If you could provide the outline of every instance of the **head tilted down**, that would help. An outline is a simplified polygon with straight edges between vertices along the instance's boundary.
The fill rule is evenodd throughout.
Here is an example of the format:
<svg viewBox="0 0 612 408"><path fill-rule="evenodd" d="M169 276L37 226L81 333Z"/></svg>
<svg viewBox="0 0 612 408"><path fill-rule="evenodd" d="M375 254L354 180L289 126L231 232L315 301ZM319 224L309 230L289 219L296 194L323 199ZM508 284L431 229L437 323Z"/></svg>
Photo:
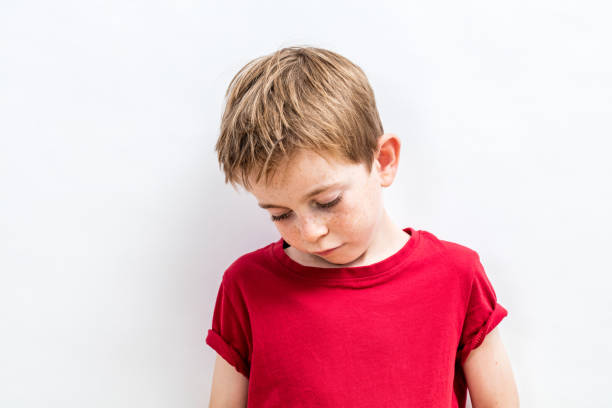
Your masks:
<svg viewBox="0 0 612 408"><path fill-rule="evenodd" d="M400 141L394 134L384 134L373 92L363 71L343 56L328 50L310 47L289 47L250 61L232 79L226 93L226 104L216 148L220 165L225 174L225 180L234 186L241 185L256 197L261 208L266 208L284 240L292 246L286 252L301 263L319 266L351 266L374 260L393 231L392 239L402 239L386 213L382 200L382 187L390 186L395 176L399 159Z"/></svg>

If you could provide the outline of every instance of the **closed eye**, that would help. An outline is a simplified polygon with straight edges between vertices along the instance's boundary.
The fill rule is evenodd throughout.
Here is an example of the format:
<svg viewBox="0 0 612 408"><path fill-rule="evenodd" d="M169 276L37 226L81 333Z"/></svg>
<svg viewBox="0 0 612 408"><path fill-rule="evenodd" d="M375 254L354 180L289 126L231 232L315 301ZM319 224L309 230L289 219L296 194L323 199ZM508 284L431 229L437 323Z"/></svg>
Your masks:
<svg viewBox="0 0 612 408"><path fill-rule="evenodd" d="M342 194L340 194L337 198L327 203L321 204L317 204L322 208L329 208L334 206L339 203L342 197Z"/></svg>
<svg viewBox="0 0 612 408"><path fill-rule="evenodd" d="M331 201L327 203L322 203L324 204L317 203L318 206L325 209L330 208L336 205L340 202L342 198L342 194L341 193L338 197ZM287 212L287 213L277 216L272 215L271 217L272 221L279 221L285 219L287 219L291 214L291 212Z"/></svg>

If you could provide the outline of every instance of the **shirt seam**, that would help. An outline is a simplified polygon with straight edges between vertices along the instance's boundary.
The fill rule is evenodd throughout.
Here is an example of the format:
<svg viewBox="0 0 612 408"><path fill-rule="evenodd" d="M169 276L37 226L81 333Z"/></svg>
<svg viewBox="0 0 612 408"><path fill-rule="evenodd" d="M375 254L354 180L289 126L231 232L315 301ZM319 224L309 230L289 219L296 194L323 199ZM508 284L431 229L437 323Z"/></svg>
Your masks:
<svg viewBox="0 0 612 408"><path fill-rule="evenodd" d="M419 235L419 242L416 242L410 252L410 256L404 258L398 263L394 265L388 270L375 275L371 275L360 277L353 277L355 278L347 277L338 279L332 278L324 278L308 277L297 273L277 257L275 250L275 245L270 246L270 254L274 259L284 270L289 272L293 276L309 282L324 284L340 284L349 282L352 283L356 283L367 282L369 279L375 282L379 279L386 277L391 274L397 269L410 261L413 253L417 249L416 245L420 244L420 233Z"/></svg>

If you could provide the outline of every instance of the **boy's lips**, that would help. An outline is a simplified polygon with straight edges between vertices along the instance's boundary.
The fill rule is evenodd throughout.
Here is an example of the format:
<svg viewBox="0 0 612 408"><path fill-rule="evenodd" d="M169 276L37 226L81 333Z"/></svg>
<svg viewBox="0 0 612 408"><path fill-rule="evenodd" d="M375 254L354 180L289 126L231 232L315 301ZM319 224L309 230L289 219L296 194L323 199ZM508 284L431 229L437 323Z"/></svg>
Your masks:
<svg viewBox="0 0 612 408"><path fill-rule="evenodd" d="M316 252L314 252L314 254L319 255L325 255L340 247L341 245L338 246L324 251Z"/></svg>

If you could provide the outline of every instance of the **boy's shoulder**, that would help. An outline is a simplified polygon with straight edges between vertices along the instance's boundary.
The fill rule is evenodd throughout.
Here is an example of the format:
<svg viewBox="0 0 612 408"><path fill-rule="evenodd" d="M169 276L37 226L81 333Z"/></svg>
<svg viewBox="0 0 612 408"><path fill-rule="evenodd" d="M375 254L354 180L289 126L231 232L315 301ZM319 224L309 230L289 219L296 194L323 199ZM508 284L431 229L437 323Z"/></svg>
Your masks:
<svg viewBox="0 0 612 408"><path fill-rule="evenodd" d="M452 241L442 239L430 232L425 230L418 230L422 238L429 241L434 247L441 251L447 252L450 254L461 257L466 256L473 256L477 254L476 251L465 245Z"/></svg>
<svg viewBox="0 0 612 408"><path fill-rule="evenodd" d="M278 243L278 241L276 241L238 256L226 269L223 274L223 282L227 284L230 283L239 283L254 276L253 270L261 267L265 268L270 266L270 262L272 246Z"/></svg>
<svg viewBox="0 0 612 408"><path fill-rule="evenodd" d="M428 253L433 257L444 260L455 266L460 270L471 270L474 264L479 258L477 251L465 245L456 242L438 238L437 236L427 231L421 230L420 232L422 240L427 241L428 247Z"/></svg>

